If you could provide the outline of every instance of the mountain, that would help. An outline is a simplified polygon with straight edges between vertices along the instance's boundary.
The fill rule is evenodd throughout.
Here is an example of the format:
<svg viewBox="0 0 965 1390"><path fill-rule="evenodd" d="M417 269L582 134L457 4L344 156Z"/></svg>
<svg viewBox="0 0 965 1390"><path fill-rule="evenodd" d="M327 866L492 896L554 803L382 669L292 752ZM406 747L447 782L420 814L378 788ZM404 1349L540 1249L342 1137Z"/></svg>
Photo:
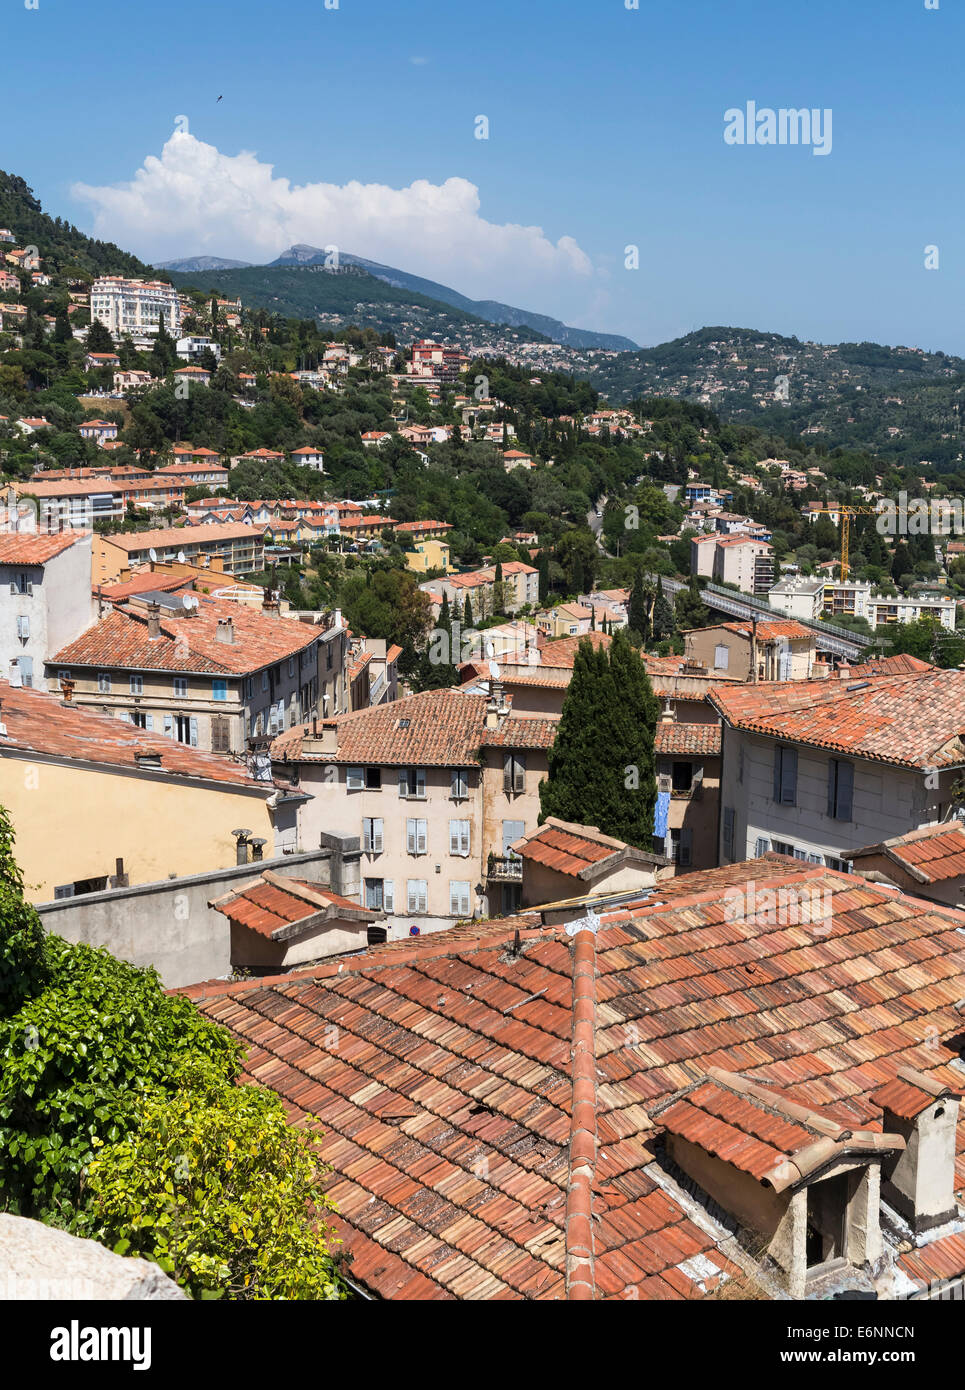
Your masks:
<svg viewBox="0 0 965 1390"><path fill-rule="evenodd" d="M382 264L340 251L339 262L362 268L371 275L394 287L409 290L450 305L476 317L493 323L532 328L548 340L570 347L588 349L597 348L619 351L636 349L637 345L631 340L622 336L595 332L570 327L553 318L491 300L474 301L445 285ZM296 244L281 254L270 266L324 265L329 256L325 250L303 244Z"/></svg>
<svg viewBox="0 0 965 1390"><path fill-rule="evenodd" d="M158 279L155 269L113 244L88 237L64 219L51 217L43 212L41 204L25 181L20 177L0 170L0 226L11 229L21 247L33 244L43 248L46 269L57 271L72 266L86 275L115 274L153 279Z"/></svg>
<svg viewBox="0 0 965 1390"><path fill-rule="evenodd" d="M595 365L590 374L594 387L613 401L649 396L673 396L712 408L725 421L752 424L789 439L805 435L804 443L866 450L905 463L932 462L942 470L957 466L962 457L961 437L965 427L965 359L915 348L864 343L820 344L751 329L708 327L652 348L624 354Z"/></svg>
<svg viewBox="0 0 965 1390"><path fill-rule="evenodd" d="M168 273L174 284L181 289L214 290L227 297L240 298L247 308L259 308L291 318L320 320L331 327L346 323L395 333L398 338L426 337L470 341L474 351L500 352L514 344L546 341L539 332L524 326L502 330L485 320L413 290L396 288L373 276L359 266L348 263L335 270L316 264L254 266L241 269Z"/></svg>
<svg viewBox="0 0 965 1390"><path fill-rule="evenodd" d="M243 261L205 255L197 256L156 263L156 268L169 271L187 272L206 271L224 269L239 269L248 267L251 263Z"/></svg>

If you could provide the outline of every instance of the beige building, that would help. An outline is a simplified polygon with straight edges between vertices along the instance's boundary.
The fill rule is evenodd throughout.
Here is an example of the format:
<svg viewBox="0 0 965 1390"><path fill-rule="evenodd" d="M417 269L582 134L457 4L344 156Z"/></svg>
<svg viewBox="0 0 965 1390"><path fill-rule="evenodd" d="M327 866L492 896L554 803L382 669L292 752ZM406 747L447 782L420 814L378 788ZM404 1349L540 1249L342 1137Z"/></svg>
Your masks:
<svg viewBox="0 0 965 1390"><path fill-rule="evenodd" d="M718 583L733 584L743 592L758 595L767 594L773 582L773 547L767 542L740 535L717 537L713 563L713 577Z"/></svg>
<svg viewBox="0 0 965 1390"><path fill-rule="evenodd" d="M46 690L45 661L50 655L82 633L95 617L90 590L91 533L67 531L51 535L20 532L0 534L0 674L14 684Z"/></svg>
<svg viewBox="0 0 965 1390"><path fill-rule="evenodd" d="M232 575L262 572L265 568L264 529L241 523L224 523L95 536L93 546L92 579L94 585L116 583L124 571L136 565L158 561L162 563L185 562L198 565L220 558L222 572Z"/></svg>
<svg viewBox="0 0 965 1390"><path fill-rule="evenodd" d="M958 908L965 907L965 826L960 819L954 818L943 823L930 825L851 852L850 858L854 872L875 882L893 884L903 892Z"/></svg>
<svg viewBox="0 0 965 1390"><path fill-rule="evenodd" d="M385 912L391 937L447 927L460 919L513 912L518 907L522 880L520 860L509 853L513 843L536 825L539 809L538 787L547 770L547 754L557 730L553 719L514 717L498 693L496 698L449 689L405 697L392 704L287 731L272 743L272 762L278 782L292 782L306 798L298 812L299 845L306 850L318 846L320 833L333 826L358 833L362 850L362 906Z"/></svg>
<svg viewBox="0 0 965 1390"><path fill-rule="evenodd" d="M382 920L382 914L361 908L358 903L320 884L282 876L267 869L207 904L229 920L231 933L230 955L232 967L259 974L276 974L335 955L362 949L369 943L369 928Z"/></svg>
<svg viewBox="0 0 965 1390"><path fill-rule="evenodd" d="M177 340L180 328L180 301L176 289L168 283L111 276L103 276L93 282L90 293L90 311L92 320L99 320L117 340L129 333L134 338L157 334L162 316L165 328L169 335Z"/></svg>
<svg viewBox="0 0 965 1390"><path fill-rule="evenodd" d="M660 857L603 834L597 828L564 822L555 817L548 817L540 827L517 842L511 849L522 861L522 907L526 909L547 904L561 904L559 920L565 921L573 916L572 904L590 899L601 899L620 894L641 892L655 887L658 870L667 863ZM542 920L549 923L555 919L544 912Z"/></svg>
<svg viewBox="0 0 965 1390"><path fill-rule="evenodd" d="M763 620L756 623L734 621L684 632L685 658L714 674L725 674L736 680L780 681L809 679L813 674L816 656L815 634L798 622L791 620Z"/></svg>
<svg viewBox="0 0 965 1390"><path fill-rule="evenodd" d="M135 593L49 659L48 679L71 682L74 701L185 745L217 753L241 755L266 746L276 733L328 709L336 712L347 709L347 632L340 620L325 627L278 613L276 605L262 612L228 598L160 590Z"/></svg>
<svg viewBox="0 0 965 1390"><path fill-rule="evenodd" d="M36 902L207 871L236 863L236 828L272 843L274 833L269 803L272 785L253 781L244 765L181 746L93 712L61 702L52 695L0 682L0 803L9 811L16 834L15 856L23 872L28 900Z"/></svg>

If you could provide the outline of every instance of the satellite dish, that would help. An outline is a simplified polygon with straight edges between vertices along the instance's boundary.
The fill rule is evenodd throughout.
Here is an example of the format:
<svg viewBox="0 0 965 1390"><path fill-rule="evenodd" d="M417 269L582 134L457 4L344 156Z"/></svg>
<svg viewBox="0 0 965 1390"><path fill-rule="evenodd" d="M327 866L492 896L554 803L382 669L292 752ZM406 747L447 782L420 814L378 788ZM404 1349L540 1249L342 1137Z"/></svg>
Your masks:
<svg viewBox="0 0 965 1390"><path fill-rule="evenodd" d="M182 599L182 604L185 610L190 611L199 606L197 598L189 594L185 594Z"/></svg>
<svg viewBox="0 0 965 1390"><path fill-rule="evenodd" d="M153 562L157 562L157 553L155 548L151 547L149 550L149 559Z"/></svg>
<svg viewBox="0 0 965 1390"><path fill-rule="evenodd" d="M493 658L495 651L494 643L490 640L488 640L485 649L487 658Z"/></svg>
<svg viewBox="0 0 965 1390"><path fill-rule="evenodd" d="M495 660L490 660L490 672L493 679L498 680L500 675L498 664Z"/></svg>
<svg viewBox="0 0 965 1390"><path fill-rule="evenodd" d="M186 558L183 551L179 549L177 556L177 561L180 563L186 563Z"/></svg>

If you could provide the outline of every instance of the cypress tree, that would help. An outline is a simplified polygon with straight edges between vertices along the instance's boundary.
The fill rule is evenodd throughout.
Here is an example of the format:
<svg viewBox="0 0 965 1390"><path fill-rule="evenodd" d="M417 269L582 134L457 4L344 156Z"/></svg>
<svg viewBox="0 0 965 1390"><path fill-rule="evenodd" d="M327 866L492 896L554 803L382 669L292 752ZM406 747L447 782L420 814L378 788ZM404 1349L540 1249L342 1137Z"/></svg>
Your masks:
<svg viewBox="0 0 965 1390"><path fill-rule="evenodd" d="M674 612L664 593L662 585L662 579L658 578L658 584L653 609L652 634L654 640L660 640L672 635L676 629Z"/></svg>
<svg viewBox="0 0 965 1390"><path fill-rule="evenodd" d="M656 791L654 745L658 705L641 659L624 632L617 632L608 650L585 639L579 645L554 745L550 753L548 778L540 784L541 822L550 816L577 823L597 826L600 830L641 848L651 848Z"/></svg>
<svg viewBox="0 0 965 1390"><path fill-rule="evenodd" d="M642 574L639 570L634 578L631 590L628 608L628 630L635 642L640 643L646 641L649 625L648 610Z"/></svg>
<svg viewBox="0 0 965 1390"><path fill-rule="evenodd" d="M537 558L538 578L538 593L540 605L545 606L549 599L550 587L549 554L541 549Z"/></svg>
<svg viewBox="0 0 965 1390"><path fill-rule="evenodd" d="M465 600L463 619L464 629L467 631L473 627L473 616L470 598L467 592Z"/></svg>

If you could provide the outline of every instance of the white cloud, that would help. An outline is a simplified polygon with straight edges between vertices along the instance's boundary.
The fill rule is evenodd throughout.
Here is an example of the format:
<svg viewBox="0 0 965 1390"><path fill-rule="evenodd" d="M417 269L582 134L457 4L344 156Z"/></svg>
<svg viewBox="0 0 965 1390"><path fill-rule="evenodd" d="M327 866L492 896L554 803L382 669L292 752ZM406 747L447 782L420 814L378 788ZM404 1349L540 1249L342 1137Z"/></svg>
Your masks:
<svg viewBox="0 0 965 1390"><path fill-rule="evenodd" d="M294 185L249 151L230 156L184 132L174 133L158 157L149 156L130 182L108 186L74 185L72 194L95 209L95 232L151 261L205 253L259 262L272 259L294 242L331 246L450 284L473 297L497 298L537 308L534 298L554 303L568 298L594 274L589 258L572 237L562 236L554 244L540 227L491 223L481 216L479 189L465 178L453 177L438 185L422 179L402 188L356 182Z"/></svg>

